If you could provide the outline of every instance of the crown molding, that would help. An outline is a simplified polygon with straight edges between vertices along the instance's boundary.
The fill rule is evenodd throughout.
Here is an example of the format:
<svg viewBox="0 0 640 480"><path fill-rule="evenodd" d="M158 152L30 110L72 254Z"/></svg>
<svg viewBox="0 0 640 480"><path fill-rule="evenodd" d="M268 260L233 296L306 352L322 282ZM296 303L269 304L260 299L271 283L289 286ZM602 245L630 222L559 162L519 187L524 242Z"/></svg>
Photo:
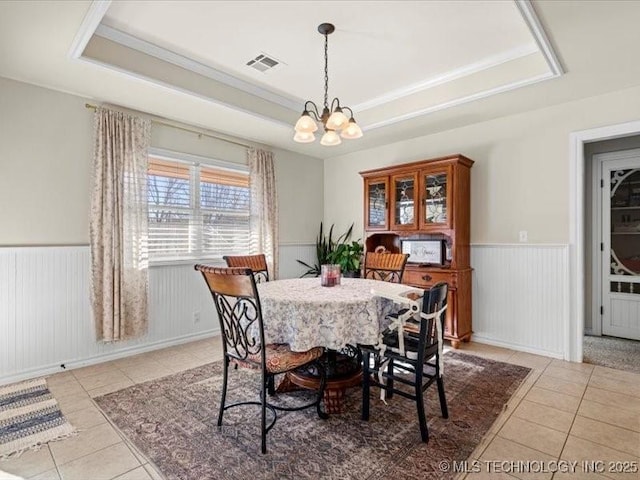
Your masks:
<svg viewBox="0 0 640 480"><path fill-rule="evenodd" d="M214 68L141 39L101 23L95 31L96 35L124 46L198 74L274 103L297 112L301 110L304 100L282 95Z"/></svg>
<svg viewBox="0 0 640 480"><path fill-rule="evenodd" d="M450 108L505 92L551 79L559 76L550 72L523 80L517 81L462 97L453 100L410 112L367 125L362 126L362 131L368 131L387 126L414 118Z"/></svg>
<svg viewBox="0 0 640 480"><path fill-rule="evenodd" d="M84 51L88 43L95 32L111 4L111 0L94 0L90 5L88 10L72 42L69 50L67 54L68 58L75 59L79 59Z"/></svg>
<svg viewBox="0 0 640 480"><path fill-rule="evenodd" d="M503 64L538 52L538 48L533 45L525 45L527 46L518 47L502 53L491 56L487 58L447 72L437 76L390 92L386 94L361 103L351 107L356 111L361 112L390 102L434 87L445 83L490 69Z"/></svg>
<svg viewBox="0 0 640 480"><path fill-rule="evenodd" d="M112 72L116 72L132 79L165 89L171 93L178 93L187 95L198 99L233 111L242 113L259 120L265 121L282 127L291 128L291 124L271 117L248 110L212 97L208 96L150 77L107 63L88 57L83 56L79 60L96 66ZM250 137L241 137L248 141L259 144L264 142ZM221 131L219 132L234 137L233 133Z"/></svg>
<svg viewBox="0 0 640 480"><path fill-rule="evenodd" d="M517 8L535 40L538 47L554 76L559 76L565 73L559 60L540 22L533 6L530 0L515 0L515 4Z"/></svg>

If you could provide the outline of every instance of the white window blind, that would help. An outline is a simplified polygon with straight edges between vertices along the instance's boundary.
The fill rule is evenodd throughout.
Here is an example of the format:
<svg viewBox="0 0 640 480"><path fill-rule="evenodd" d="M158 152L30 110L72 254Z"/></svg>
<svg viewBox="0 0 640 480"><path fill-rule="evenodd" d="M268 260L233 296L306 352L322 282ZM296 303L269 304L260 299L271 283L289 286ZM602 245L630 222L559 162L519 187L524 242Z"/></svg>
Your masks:
<svg viewBox="0 0 640 480"><path fill-rule="evenodd" d="M149 234L149 255L151 261L164 261L207 258L220 258L224 255L247 253L249 249L250 227L249 223L250 205L249 176L245 171L236 170L184 161L150 156L148 172Z"/></svg>

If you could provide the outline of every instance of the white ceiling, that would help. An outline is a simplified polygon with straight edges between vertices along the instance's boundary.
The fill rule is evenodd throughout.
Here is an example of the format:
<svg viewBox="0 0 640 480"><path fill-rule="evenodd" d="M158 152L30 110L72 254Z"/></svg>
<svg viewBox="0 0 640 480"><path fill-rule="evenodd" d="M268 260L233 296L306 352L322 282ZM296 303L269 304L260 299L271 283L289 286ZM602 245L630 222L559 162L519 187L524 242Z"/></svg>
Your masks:
<svg viewBox="0 0 640 480"><path fill-rule="evenodd" d="M640 2L588 1L519 2L478 0L465 2L415 1L268 2L110 1L64 1L20 2L0 1L0 76L61 90L271 145L323 158L602 93L640 84L640 62L633 61L640 53ZM292 142L292 127L306 99L321 104L323 92L323 38L315 28L324 21L336 24L336 32L329 37L329 95L352 107L366 135L333 148ZM263 75L244 64L260 53L268 53L285 64Z"/></svg>
<svg viewBox="0 0 640 480"><path fill-rule="evenodd" d="M324 37L316 30L319 23L332 22L337 30L329 36L330 94L336 95L354 107L384 96L389 92L426 82L473 64L487 64L532 53L537 50L535 42L513 1L481 2L472 0L456 2L381 2L377 1L341 2L339 9L334 2L270 2L267 9L262 2L113 2L100 23L248 82L256 83L295 100L301 108L305 99L323 100ZM262 73L246 66L247 62L263 52L285 64L271 72Z"/></svg>

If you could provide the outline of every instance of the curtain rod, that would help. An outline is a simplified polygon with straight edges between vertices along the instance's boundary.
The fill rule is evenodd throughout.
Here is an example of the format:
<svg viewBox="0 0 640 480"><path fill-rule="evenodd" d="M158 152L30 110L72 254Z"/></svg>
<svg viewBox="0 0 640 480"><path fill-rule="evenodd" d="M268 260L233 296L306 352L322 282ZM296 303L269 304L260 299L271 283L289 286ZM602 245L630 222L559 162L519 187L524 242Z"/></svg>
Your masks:
<svg viewBox="0 0 640 480"><path fill-rule="evenodd" d="M192 129L169 123L168 119L164 119L160 117L155 116L151 118L152 123L159 125L167 126L173 128L187 132L196 134L199 136L204 136L239 146L246 148L252 148L252 146L244 143L238 142L219 136L209 133ZM85 103L85 108L93 110L97 110L98 106L93 104Z"/></svg>

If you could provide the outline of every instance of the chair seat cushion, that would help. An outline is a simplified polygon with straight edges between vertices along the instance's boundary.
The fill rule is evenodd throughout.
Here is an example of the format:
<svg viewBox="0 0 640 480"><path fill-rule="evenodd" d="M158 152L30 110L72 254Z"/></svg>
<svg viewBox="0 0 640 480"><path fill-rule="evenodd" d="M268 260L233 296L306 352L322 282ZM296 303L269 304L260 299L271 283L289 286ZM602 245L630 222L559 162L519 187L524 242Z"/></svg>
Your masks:
<svg viewBox="0 0 640 480"><path fill-rule="evenodd" d="M316 347L304 352L295 352L290 349L288 344L267 344L265 348L267 372L273 374L283 373L299 367L319 358L323 355L324 351L323 347ZM252 362L260 364L260 355L253 355L248 358Z"/></svg>
<svg viewBox="0 0 640 480"><path fill-rule="evenodd" d="M413 360L417 359L417 353L419 349L419 335L410 330L409 331L405 330L404 337L405 357ZM389 347L399 348L398 333L397 331L388 331L388 330L383 333L383 343ZM428 360L437 353L438 345L437 343L430 343L425 346L425 354L424 361ZM417 327L419 332L419 324L414 326ZM388 351L386 355L390 355Z"/></svg>
<svg viewBox="0 0 640 480"><path fill-rule="evenodd" d="M410 359L416 359L419 346L419 340L413 335L405 333L404 338L405 356ZM398 333L397 331L387 331L383 333L383 343L389 347L395 348L399 348Z"/></svg>

